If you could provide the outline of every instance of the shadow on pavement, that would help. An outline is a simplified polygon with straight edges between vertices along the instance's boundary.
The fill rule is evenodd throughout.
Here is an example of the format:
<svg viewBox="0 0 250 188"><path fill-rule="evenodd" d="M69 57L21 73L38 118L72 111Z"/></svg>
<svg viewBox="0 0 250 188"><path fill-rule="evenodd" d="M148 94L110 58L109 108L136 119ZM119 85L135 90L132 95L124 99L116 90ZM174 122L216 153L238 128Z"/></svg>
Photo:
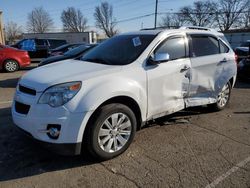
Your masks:
<svg viewBox="0 0 250 188"><path fill-rule="evenodd" d="M15 88L17 86L18 80L20 78L10 78L12 79L0 80L0 88Z"/></svg>
<svg viewBox="0 0 250 188"><path fill-rule="evenodd" d="M49 151L42 147L36 142L32 139L26 136L14 126L14 124L11 119L10 108L0 109L0 120L1 118L0 131L1 134L0 139L0 182L5 181L28 177L45 173L55 171L90 165L96 163L88 155L78 156L61 156ZM170 122L170 124L174 124L176 119L185 119L189 116L197 115L203 113L210 113L209 108L203 107L195 107L161 118L156 121L159 125L167 125L163 122Z"/></svg>
<svg viewBox="0 0 250 188"><path fill-rule="evenodd" d="M237 80L237 81L234 87L236 88L245 89L249 89L250 87L250 82L246 82L240 81Z"/></svg>
<svg viewBox="0 0 250 188"><path fill-rule="evenodd" d="M89 158L87 155L83 156L61 156L49 151L42 147L34 140L28 137L19 130L14 124L11 117L10 108L2 108L0 111L0 150L0 182L5 181L38 175L44 173L48 172L61 170L66 169L93 164L93 159Z"/></svg>

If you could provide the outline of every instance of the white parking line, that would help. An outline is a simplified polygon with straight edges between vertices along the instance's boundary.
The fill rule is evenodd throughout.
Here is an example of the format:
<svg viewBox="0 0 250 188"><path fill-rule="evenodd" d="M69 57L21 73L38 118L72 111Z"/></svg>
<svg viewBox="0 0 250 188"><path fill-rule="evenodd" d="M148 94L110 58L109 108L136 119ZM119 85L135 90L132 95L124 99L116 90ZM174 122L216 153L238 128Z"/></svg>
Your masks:
<svg viewBox="0 0 250 188"><path fill-rule="evenodd" d="M220 176L215 180L211 183L204 188L213 188L217 185L224 180L233 173L240 169L240 168L244 166L249 162L250 162L250 156L244 160L240 162L236 165L234 166L229 170L225 173Z"/></svg>
<svg viewBox="0 0 250 188"><path fill-rule="evenodd" d="M12 101L2 101L4 102L0 102L0 104L5 104L12 103Z"/></svg>

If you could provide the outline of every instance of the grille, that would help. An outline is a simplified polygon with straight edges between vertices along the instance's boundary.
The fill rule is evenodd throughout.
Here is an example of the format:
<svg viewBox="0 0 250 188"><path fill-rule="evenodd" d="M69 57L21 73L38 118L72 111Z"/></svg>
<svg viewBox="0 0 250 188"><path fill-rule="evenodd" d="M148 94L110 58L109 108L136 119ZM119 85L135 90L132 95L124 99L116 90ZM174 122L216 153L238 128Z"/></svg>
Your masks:
<svg viewBox="0 0 250 188"><path fill-rule="evenodd" d="M35 97L36 93L36 90L31 89L21 85L19 85L19 91L20 91L27 94L32 95L34 95Z"/></svg>
<svg viewBox="0 0 250 188"><path fill-rule="evenodd" d="M30 107L30 105L27 105L16 101L15 104L15 108L16 112L20 113L21 114L26 114L24 115L28 114Z"/></svg>

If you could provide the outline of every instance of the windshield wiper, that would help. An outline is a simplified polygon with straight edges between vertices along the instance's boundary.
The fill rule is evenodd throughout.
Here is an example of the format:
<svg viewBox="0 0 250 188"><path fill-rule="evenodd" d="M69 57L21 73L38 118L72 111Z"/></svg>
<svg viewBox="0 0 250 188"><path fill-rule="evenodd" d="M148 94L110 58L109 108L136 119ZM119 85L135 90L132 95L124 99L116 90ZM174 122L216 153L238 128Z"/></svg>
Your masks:
<svg viewBox="0 0 250 188"><path fill-rule="evenodd" d="M92 58L94 59L88 58L90 59L82 59L83 61L87 61L97 63L104 64L108 64L106 65L110 64L110 63L100 58Z"/></svg>

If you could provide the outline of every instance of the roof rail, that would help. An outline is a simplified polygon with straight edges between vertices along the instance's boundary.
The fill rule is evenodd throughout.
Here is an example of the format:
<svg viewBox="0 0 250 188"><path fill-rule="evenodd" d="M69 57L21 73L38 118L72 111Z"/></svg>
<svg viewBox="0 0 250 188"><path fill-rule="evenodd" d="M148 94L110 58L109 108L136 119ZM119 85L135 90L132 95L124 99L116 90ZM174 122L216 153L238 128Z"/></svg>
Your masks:
<svg viewBox="0 0 250 188"><path fill-rule="evenodd" d="M199 30L210 31L215 32L219 32L214 29L204 27L196 26L183 26L178 29L188 29Z"/></svg>

